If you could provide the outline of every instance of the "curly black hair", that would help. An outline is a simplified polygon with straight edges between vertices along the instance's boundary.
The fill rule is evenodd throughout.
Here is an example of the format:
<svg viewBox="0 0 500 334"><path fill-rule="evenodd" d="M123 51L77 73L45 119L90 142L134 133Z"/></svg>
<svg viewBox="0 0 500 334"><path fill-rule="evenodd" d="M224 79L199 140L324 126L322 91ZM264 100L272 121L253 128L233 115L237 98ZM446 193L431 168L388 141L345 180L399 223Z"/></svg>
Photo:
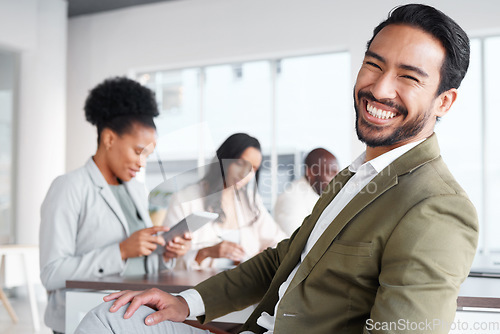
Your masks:
<svg viewBox="0 0 500 334"><path fill-rule="evenodd" d="M124 77L113 77L105 80L90 91L84 106L86 120L97 127L99 145L102 129L109 128L119 135L130 132L134 122L151 128L156 129L153 118L159 115L158 107L155 98L154 92L135 81Z"/></svg>

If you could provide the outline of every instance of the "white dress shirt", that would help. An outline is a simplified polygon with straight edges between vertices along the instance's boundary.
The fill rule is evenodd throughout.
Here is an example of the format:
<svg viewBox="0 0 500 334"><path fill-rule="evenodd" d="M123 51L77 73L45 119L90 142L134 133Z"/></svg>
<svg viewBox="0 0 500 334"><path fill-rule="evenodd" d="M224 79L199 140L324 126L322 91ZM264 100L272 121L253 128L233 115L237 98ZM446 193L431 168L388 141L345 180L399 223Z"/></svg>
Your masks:
<svg viewBox="0 0 500 334"><path fill-rule="evenodd" d="M279 292L279 299L275 307L274 313L275 315L280 302L303 260L330 224L348 203L379 173L392 162L414 147L421 143L423 140L412 142L394 149L370 161L365 162L366 152L363 153L350 164L349 170L355 174L351 177L338 194L325 209L320 216L308 239L305 247L301 255L301 260L290 274L287 280L280 285ZM195 316L199 316L205 314L203 302L201 297L197 291L193 289L189 289L179 294L186 300L190 309L190 315ZM272 334L274 330L275 317L264 311L257 320L257 324L266 329L265 334ZM242 334L247 333L251 332L243 332Z"/></svg>
<svg viewBox="0 0 500 334"><path fill-rule="evenodd" d="M307 179L304 176L289 183L278 197L274 209L274 219L289 238L293 233L302 223L305 217L310 214L315 204L319 198L319 196L314 190Z"/></svg>

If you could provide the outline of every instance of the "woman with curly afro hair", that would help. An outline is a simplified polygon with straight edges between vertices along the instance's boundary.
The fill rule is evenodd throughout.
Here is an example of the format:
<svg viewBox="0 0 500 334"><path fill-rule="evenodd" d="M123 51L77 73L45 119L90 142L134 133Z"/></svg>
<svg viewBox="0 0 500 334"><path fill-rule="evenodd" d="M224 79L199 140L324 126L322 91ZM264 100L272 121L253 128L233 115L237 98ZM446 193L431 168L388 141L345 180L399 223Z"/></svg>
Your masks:
<svg viewBox="0 0 500 334"><path fill-rule="evenodd" d="M156 129L153 119L159 114L153 92L134 81L120 76L106 80L91 90L84 106L87 121L97 127L97 151L83 167L54 179L41 208L40 250L41 280L48 292L48 304L45 315L45 323L57 333L65 332L65 280L80 279L94 279L113 274L128 275L137 275L156 272L174 267L174 258L184 255L190 246L187 235L165 245L163 238L156 236L158 232L168 230L164 227L154 227L148 215L147 195L144 186L133 179L141 168L145 166L147 156L155 149ZM162 253L152 252L158 247L163 247Z"/></svg>

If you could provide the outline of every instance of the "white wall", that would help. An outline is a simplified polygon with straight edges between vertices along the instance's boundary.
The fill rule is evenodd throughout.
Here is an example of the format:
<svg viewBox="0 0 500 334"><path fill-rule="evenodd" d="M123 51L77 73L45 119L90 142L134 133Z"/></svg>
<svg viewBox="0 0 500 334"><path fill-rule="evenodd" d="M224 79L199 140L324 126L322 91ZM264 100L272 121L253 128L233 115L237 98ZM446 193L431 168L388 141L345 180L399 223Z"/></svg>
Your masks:
<svg viewBox="0 0 500 334"><path fill-rule="evenodd" d="M171 68L218 63L235 60L245 60L340 50L349 50L353 58L352 64L353 82L363 55L366 42L371 36L372 28L386 17L389 10L402 2L391 0L367 1L301 0L184 0L142 6L93 15L77 17L69 21L68 69L68 129L66 166L69 170L80 166L95 150L95 130L85 122L82 109L88 90L108 76L127 74L132 69L161 68ZM470 33L486 30L500 32L500 1L438 0L428 2L451 16ZM363 148L355 138L353 129L354 156Z"/></svg>
<svg viewBox="0 0 500 334"><path fill-rule="evenodd" d="M18 0L14 1L10 0L0 0L0 47L5 47L20 50L24 50L32 48L36 45L37 6L38 0Z"/></svg>
<svg viewBox="0 0 500 334"><path fill-rule="evenodd" d="M19 53L20 65L17 112L15 116L16 122L16 147L14 185L16 190L15 197L14 218L16 233L16 242L21 243L38 244L38 231L40 219L40 206L52 180L65 171L65 145L66 131L65 127L66 115L65 109L66 93L66 69L67 3L63 0L0 0L0 47Z"/></svg>

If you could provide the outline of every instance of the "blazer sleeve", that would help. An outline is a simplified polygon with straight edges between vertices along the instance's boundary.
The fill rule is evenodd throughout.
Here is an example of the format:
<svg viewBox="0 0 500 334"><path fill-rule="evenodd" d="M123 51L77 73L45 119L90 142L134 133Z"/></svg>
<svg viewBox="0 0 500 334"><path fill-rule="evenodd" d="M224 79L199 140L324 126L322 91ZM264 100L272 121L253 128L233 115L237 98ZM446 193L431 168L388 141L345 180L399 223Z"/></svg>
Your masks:
<svg viewBox="0 0 500 334"><path fill-rule="evenodd" d="M205 315L197 318L203 323L208 322L216 318L234 311L243 309L260 301L268 290L278 268L289 250L291 239L286 239L279 243L276 248L269 248L231 270L225 271L214 276L194 287L200 294L203 300L205 307Z"/></svg>
<svg viewBox="0 0 500 334"><path fill-rule="evenodd" d="M382 258L379 279L380 284L370 316L365 326L365 333L387 333L381 326L392 323L397 325L396 333L447 333L453 321L457 306L456 302L460 285L466 278L476 250L478 231L476 212L471 202L465 196L451 195L442 195L425 199L409 210L399 223L388 240Z"/></svg>
<svg viewBox="0 0 500 334"><path fill-rule="evenodd" d="M83 254L77 254L76 244L79 227L78 223L80 219L85 219L86 212L92 208L86 208L84 202L84 189L88 189L80 183L63 176L54 180L41 207L40 243L40 275L42 283L48 291L64 288L67 280L73 278L79 279L100 277L112 274L120 273L124 270L125 265L121 258L119 243L112 243Z"/></svg>

